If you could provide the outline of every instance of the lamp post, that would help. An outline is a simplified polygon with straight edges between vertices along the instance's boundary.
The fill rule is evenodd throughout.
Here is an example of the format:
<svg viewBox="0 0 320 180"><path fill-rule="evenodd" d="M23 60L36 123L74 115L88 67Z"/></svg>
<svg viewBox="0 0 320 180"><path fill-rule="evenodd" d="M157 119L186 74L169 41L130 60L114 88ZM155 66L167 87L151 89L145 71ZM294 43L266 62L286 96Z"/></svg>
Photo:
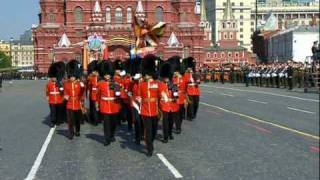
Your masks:
<svg viewBox="0 0 320 180"><path fill-rule="evenodd" d="M10 83L12 83L12 77L13 79L12 74L12 65L13 67L12 62L13 62L12 57L12 44L14 39L11 37L10 40L10 56L9 56L11 61L10 72L11 79Z"/></svg>

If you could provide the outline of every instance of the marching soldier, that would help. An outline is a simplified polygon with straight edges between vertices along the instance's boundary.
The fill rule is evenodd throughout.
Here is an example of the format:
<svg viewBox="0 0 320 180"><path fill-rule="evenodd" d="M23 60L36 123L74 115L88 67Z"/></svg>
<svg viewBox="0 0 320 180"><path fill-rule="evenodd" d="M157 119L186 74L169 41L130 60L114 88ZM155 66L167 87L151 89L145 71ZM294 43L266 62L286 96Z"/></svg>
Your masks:
<svg viewBox="0 0 320 180"><path fill-rule="evenodd" d="M87 86L89 93L89 106L90 110L89 114L91 123L96 126L98 123L99 122L98 113L96 109L96 100L97 86L99 78L98 69L97 64L98 66L98 62L97 60L93 60L88 66L88 73L89 75L87 79Z"/></svg>
<svg viewBox="0 0 320 180"><path fill-rule="evenodd" d="M68 137L73 140L74 135L79 136L80 136L80 125L82 117L82 111L83 103L85 98L84 94L85 88L84 83L79 80L81 75L80 64L77 60L71 60L67 65L67 69L66 67L68 78L68 80L64 82L64 96L67 101L67 118L70 136ZM74 127L75 125L75 129L74 131Z"/></svg>
<svg viewBox="0 0 320 180"><path fill-rule="evenodd" d="M153 143L156 136L158 125L158 102L160 95L159 85L158 81L154 79L156 75L156 66L155 62L156 58L154 55L146 55L142 61L142 73L145 79L140 84L139 94L141 95L141 116L144 125L145 139L147 150L147 156L152 156L154 148Z"/></svg>
<svg viewBox="0 0 320 180"><path fill-rule="evenodd" d="M143 138L143 123L140 115L141 109L140 103L141 97L140 93L141 83L143 81L142 76L140 73L141 72L136 72L133 78L132 86L131 91L132 96L131 97L131 106L133 118L135 133L135 143L140 146L140 142ZM135 63L139 63L140 61L136 60ZM139 64L137 65L140 66Z"/></svg>
<svg viewBox="0 0 320 180"><path fill-rule="evenodd" d="M57 63L53 63L55 64L51 64L51 65L48 72L49 80L46 86L46 94L47 100L49 104L50 110L50 118L51 120L50 127L53 127L62 123L63 103L64 99L63 98L63 88L60 87L58 82L60 70Z"/></svg>
<svg viewBox="0 0 320 180"><path fill-rule="evenodd" d="M176 100L179 106L179 119L178 117L175 121L175 126L177 131L177 135L181 133L181 128L183 119L185 119L185 108L187 104L186 99L186 84L183 77L183 71L181 67L181 61L180 63L181 58L178 56L174 56L168 60L171 65L172 69L174 72L172 80L174 84L178 87L178 99Z"/></svg>
<svg viewBox="0 0 320 180"><path fill-rule="evenodd" d="M0 75L0 88L2 88L3 76L1 72Z"/></svg>
<svg viewBox="0 0 320 180"><path fill-rule="evenodd" d="M97 87L97 102L96 106L97 108L100 112L101 118L103 122L105 140L104 145L106 146L115 141L115 137L114 137L117 124L117 120L119 116L120 108L120 103L119 101L121 93L120 92L120 85L113 81L112 76L114 75L113 64L109 61L102 61L99 65L99 73L102 79L98 84Z"/></svg>
<svg viewBox="0 0 320 180"><path fill-rule="evenodd" d="M173 138L172 132L174 121L179 119L179 106L177 102L178 96L178 90L179 92L178 86L171 81L173 74L171 66L169 63L163 63L160 68L160 73L161 81L159 84L159 88L161 93L160 106L161 111L162 109L163 117L163 135L164 137L163 142L166 143L168 142L168 138L172 140Z"/></svg>
<svg viewBox="0 0 320 180"><path fill-rule="evenodd" d="M188 120L192 120L195 119L197 114L199 102L200 90L198 85L200 84L200 79L198 75L194 72L195 70L195 63L194 58L190 57L189 57L184 60L184 63L187 69L184 75L184 80L187 84L187 96L189 100L187 110L187 118Z"/></svg>
<svg viewBox="0 0 320 180"><path fill-rule="evenodd" d="M294 89L293 88L293 80L292 82L293 78L293 71L292 62L289 62L289 64L287 70L287 76L289 89L290 90Z"/></svg>

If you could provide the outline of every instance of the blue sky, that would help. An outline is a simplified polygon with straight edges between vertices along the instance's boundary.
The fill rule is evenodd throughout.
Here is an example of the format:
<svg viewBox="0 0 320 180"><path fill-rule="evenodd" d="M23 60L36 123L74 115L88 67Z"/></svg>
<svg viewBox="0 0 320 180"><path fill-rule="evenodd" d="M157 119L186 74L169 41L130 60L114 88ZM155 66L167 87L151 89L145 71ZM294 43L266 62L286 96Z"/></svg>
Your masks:
<svg viewBox="0 0 320 180"><path fill-rule="evenodd" d="M0 7L0 39L8 40L10 37L14 37L15 39L19 38L20 34L22 34L26 29L31 28L32 23L33 24L38 24L38 13L40 8L39 7L39 0L1 0Z"/></svg>

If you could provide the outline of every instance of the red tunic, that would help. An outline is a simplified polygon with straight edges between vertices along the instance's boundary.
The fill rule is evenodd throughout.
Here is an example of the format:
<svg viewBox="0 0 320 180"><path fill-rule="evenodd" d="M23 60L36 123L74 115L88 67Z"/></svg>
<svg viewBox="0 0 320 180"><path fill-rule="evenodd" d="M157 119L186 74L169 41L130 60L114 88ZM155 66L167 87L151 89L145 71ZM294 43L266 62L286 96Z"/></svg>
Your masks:
<svg viewBox="0 0 320 180"><path fill-rule="evenodd" d="M98 76L96 75L90 75L87 79L88 84L87 87L89 91L89 94L90 100L96 101L97 88L98 80Z"/></svg>
<svg viewBox="0 0 320 180"><path fill-rule="evenodd" d="M63 94L60 90L59 92L59 87L57 83L57 82L50 80L49 80L46 87L46 95L48 98L48 103L51 104L59 104L63 103Z"/></svg>
<svg viewBox="0 0 320 180"><path fill-rule="evenodd" d="M67 109L72 110L80 110L81 108L82 102L83 102L85 98L84 93L84 84L78 80L74 81L68 80L64 83L64 94L67 100Z"/></svg>
<svg viewBox="0 0 320 180"><path fill-rule="evenodd" d="M104 114L112 114L119 113L120 109L120 104L118 99L116 98L114 90L110 89L111 83L107 81L103 80L99 82L97 88L98 86L97 97L97 103L99 104L100 112Z"/></svg>
<svg viewBox="0 0 320 180"><path fill-rule="evenodd" d="M183 79L184 77L184 80L187 84L187 94L191 96L200 96L200 89L198 85L199 83L200 85L200 79L195 80L192 75L192 73L185 73Z"/></svg>
<svg viewBox="0 0 320 180"><path fill-rule="evenodd" d="M168 89L168 87L167 83L163 82L159 82L159 88L160 92L164 92L167 96L167 99L163 97L160 100L160 107L162 111L167 112L177 112L179 109L179 105L174 99L173 93L172 91Z"/></svg>
<svg viewBox="0 0 320 180"><path fill-rule="evenodd" d="M178 86L179 90L179 96L177 100L177 103L180 105L184 104L186 96L185 97L186 91L186 83L183 78L184 77L180 77L174 76L173 79L173 83Z"/></svg>
<svg viewBox="0 0 320 180"><path fill-rule="evenodd" d="M158 114L158 102L160 95L159 85L158 81L152 80L150 81L144 81L140 83L140 89L139 93L141 96L141 115L150 117L157 116Z"/></svg>
<svg viewBox="0 0 320 180"><path fill-rule="evenodd" d="M131 103L130 102L131 107L135 107L133 105L134 100L136 103L136 99L139 97L141 97L140 92L141 84L142 80L138 81L133 81L131 91L132 92Z"/></svg>

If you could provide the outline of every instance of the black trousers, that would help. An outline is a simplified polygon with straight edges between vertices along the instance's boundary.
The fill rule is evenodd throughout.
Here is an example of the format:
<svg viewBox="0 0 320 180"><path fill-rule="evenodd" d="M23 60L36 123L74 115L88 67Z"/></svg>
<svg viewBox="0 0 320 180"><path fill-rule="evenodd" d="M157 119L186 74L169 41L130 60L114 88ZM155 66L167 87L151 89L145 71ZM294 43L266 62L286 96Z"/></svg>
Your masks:
<svg viewBox="0 0 320 180"><path fill-rule="evenodd" d="M80 124L82 117L82 111L80 110L69 110L68 108L67 113L67 115L69 131L71 137L75 136L74 135L74 131L75 132L79 133L80 131ZM75 130L74 128L75 126Z"/></svg>
<svg viewBox="0 0 320 180"><path fill-rule="evenodd" d="M168 140L168 137L171 136L172 136L172 132L174 121L178 120L179 118L179 114L178 110L177 112L164 112L163 110L163 135L165 140Z"/></svg>
<svg viewBox="0 0 320 180"><path fill-rule="evenodd" d="M183 119L185 119L185 108L184 104L180 104L182 105L179 105L178 118L174 121L176 129L179 130L181 130L181 126L182 126Z"/></svg>
<svg viewBox="0 0 320 180"><path fill-rule="evenodd" d="M49 104L50 110L50 120L52 124L58 124L62 123L63 120L62 119L63 104Z"/></svg>
<svg viewBox="0 0 320 180"><path fill-rule="evenodd" d="M131 130L132 128L133 123L132 120L132 114L130 104L124 103L121 104L120 117L121 117L119 121L121 125L121 121L123 122L127 121L128 125L128 129Z"/></svg>
<svg viewBox="0 0 320 180"><path fill-rule="evenodd" d="M119 118L118 113L112 114L105 114L101 113L102 121L103 121L103 125L105 140L106 142L110 142L112 138L114 138L116 128L117 124L118 116Z"/></svg>
<svg viewBox="0 0 320 180"><path fill-rule="evenodd" d="M90 108L89 112L90 110L89 114L91 123L95 124L99 123L100 119L99 121L98 112L96 109L96 105L95 107L96 101L90 99L89 106L90 104L89 108Z"/></svg>
<svg viewBox="0 0 320 180"><path fill-rule="evenodd" d="M189 96L190 100L191 98L191 102L192 103L188 104L187 111L187 119L195 119L196 117L199 105L199 98L200 100L199 96Z"/></svg>
<svg viewBox="0 0 320 180"><path fill-rule="evenodd" d="M136 142L137 142L141 143L140 142L143 136L144 132L144 126L140 115L136 109L134 108L132 108L132 110L134 121L135 137Z"/></svg>
<svg viewBox="0 0 320 180"><path fill-rule="evenodd" d="M148 117L150 116L141 116L143 121L144 127L144 136L147 149L148 152L152 152L154 149L153 142L156 136L158 127L158 117L156 116Z"/></svg>
<svg viewBox="0 0 320 180"><path fill-rule="evenodd" d="M293 88L293 81L292 77L288 77L287 81L288 81L289 90L292 90Z"/></svg>

